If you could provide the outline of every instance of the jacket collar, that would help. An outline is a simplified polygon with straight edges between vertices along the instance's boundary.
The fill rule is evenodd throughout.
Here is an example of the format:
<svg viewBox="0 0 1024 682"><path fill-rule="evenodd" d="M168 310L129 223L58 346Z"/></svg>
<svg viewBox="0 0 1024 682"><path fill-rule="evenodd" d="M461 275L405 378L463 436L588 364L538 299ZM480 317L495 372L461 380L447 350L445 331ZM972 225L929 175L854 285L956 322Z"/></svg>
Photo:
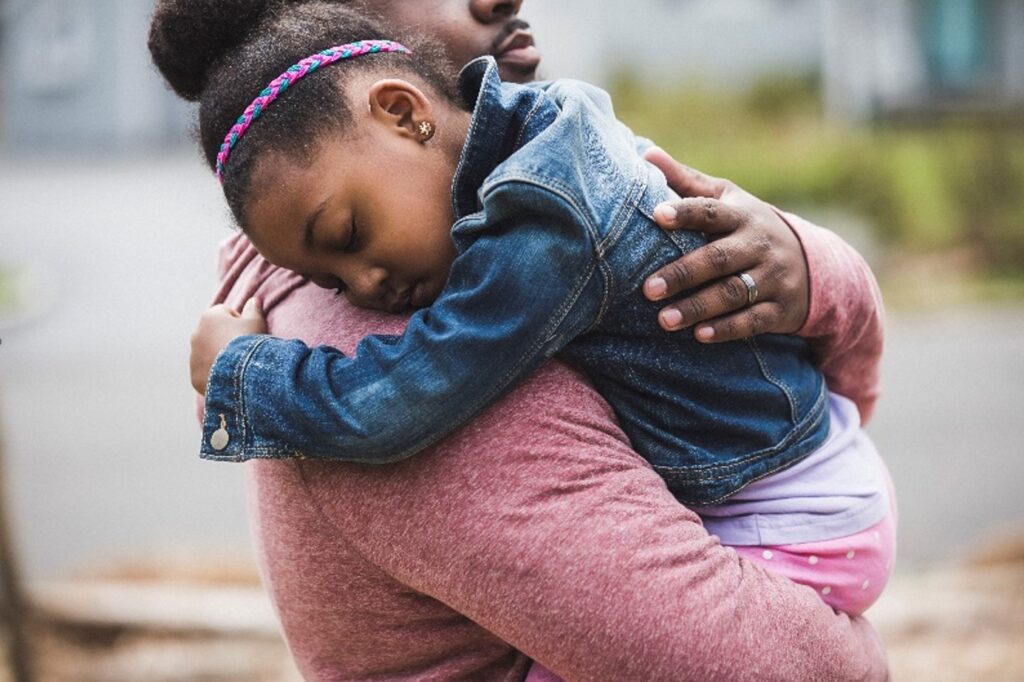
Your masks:
<svg viewBox="0 0 1024 682"><path fill-rule="evenodd" d="M490 56L476 59L465 66L459 76L459 94L466 105L472 104L472 118L467 137L452 184L452 203L456 220L479 210L478 191L486 179L498 166L527 141L522 133L531 114L544 96L542 92L534 88L501 82L496 61Z"/></svg>

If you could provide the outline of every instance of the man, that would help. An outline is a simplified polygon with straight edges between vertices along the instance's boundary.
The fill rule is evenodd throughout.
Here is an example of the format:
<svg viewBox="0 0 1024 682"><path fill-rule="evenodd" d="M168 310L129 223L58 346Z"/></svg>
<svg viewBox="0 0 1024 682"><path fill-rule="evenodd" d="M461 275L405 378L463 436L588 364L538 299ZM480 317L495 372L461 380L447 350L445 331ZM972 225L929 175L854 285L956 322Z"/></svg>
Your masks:
<svg viewBox="0 0 1024 682"><path fill-rule="evenodd" d="M876 679L886 676L884 654L869 624L832 612L814 593L741 560L705 532L696 515L677 504L647 464L630 449L609 408L579 375L553 362L465 427L413 460L382 468L295 461L256 462L248 465L253 526L267 585L295 659L307 679L523 679L533 657L565 679ZM689 171L654 153L683 200L659 211L663 224L728 235L651 278L646 293L666 299L697 284L726 277L662 313L662 325L676 330L710 318L711 342L763 331L800 332L815 342L831 387L853 399L866 416L874 402L880 330L876 294L867 266L835 237L789 217L804 240L815 290L809 293L803 252L792 230L775 210L726 183ZM241 234L222 248L219 301L238 307L253 295L261 298L271 333L351 350L364 333L397 333L405 320L354 308L340 298L262 260ZM395 24L435 30L456 60L494 52L506 78L532 79L539 60L524 24L518 21L519 2L492 0L366 0L356 4L383 14ZM748 307L748 289L735 274L742 269L756 278L758 302ZM184 0L167 0L158 6L157 14Z"/></svg>
<svg viewBox="0 0 1024 682"><path fill-rule="evenodd" d="M652 274L646 292L652 300L669 300L681 292L718 280L693 296L669 303L658 318L667 330L679 331L709 320L695 330L701 340L723 342L762 333L794 333L802 326L808 311L807 270L798 239L774 209L727 182L713 181L689 169L680 169L675 190L684 196L705 198L683 202L675 219L668 212L659 216L664 224L726 237ZM484 53L495 57L503 80L526 83L535 79L541 58L527 23L518 17L523 0L350 0L354 7L381 15L389 23L414 30L427 31L445 46L454 64L461 65ZM745 271L755 280L758 302L748 307L748 290L735 275Z"/></svg>

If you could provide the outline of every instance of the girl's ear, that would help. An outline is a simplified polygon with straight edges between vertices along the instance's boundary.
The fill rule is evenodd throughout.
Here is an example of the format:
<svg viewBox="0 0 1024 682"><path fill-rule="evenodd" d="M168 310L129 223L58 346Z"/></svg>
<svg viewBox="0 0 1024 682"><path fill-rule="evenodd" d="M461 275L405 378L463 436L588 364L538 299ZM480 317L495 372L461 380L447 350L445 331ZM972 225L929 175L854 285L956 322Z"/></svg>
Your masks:
<svg viewBox="0 0 1024 682"><path fill-rule="evenodd" d="M409 82L398 79L384 79L376 82L371 86L368 93L371 117L376 121L387 126L400 135L418 141L424 141L423 126L425 121L433 128L434 114L431 102L421 90Z"/></svg>

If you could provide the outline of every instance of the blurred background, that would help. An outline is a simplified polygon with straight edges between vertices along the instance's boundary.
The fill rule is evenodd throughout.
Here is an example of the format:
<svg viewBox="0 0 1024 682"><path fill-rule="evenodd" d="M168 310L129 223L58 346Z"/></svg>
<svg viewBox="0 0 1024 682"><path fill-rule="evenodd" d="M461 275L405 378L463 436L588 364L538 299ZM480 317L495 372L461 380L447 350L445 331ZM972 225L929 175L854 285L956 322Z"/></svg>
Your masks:
<svg viewBox="0 0 1024 682"><path fill-rule="evenodd" d="M578 77L610 89L622 119L693 167L734 181L756 195L837 231L864 253L881 280L889 311L883 397L869 429L892 470L899 495L901 544L897 581L870 615L888 639L897 679L1024 679L1024 490L1024 3L1019 0L633 0L629 3L527 0L523 10L545 55L543 77ZM192 112L165 89L144 48L151 0L0 0L0 302L0 475L8 536L3 573L24 579L39 679L113 680L284 679L292 675L256 581L246 522L242 467L198 461L194 401L186 372L189 333L213 291L215 246L231 229L219 189L189 140ZM15 623L19 593L10 588L0 616Z"/></svg>

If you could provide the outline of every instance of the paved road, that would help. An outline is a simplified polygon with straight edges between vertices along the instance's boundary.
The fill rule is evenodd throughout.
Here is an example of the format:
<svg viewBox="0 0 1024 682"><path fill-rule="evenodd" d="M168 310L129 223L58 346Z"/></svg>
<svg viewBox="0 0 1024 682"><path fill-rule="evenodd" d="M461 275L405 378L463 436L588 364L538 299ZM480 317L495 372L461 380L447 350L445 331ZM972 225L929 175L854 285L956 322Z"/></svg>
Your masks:
<svg viewBox="0 0 1024 682"><path fill-rule="evenodd" d="M115 557L185 547L247 550L241 467L200 462L195 456L197 435L185 370L188 334L212 287L212 254L228 223L216 186L191 156L102 164L0 159L0 261L31 264L38 275L34 293L43 311L37 319L0 331L0 405L6 428L6 475L27 572L34 577L51 576ZM892 313L886 369L886 395L871 430L892 469L900 493L903 560L928 561L953 556L986 533L1011 522L1024 523L1024 450L1021 446L1024 365L1024 304L1011 307L920 314Z"/></svg>
<svg viewBox="0 0 1024 682"><path fill-rule="evenodd" d="M890 312L883 380L884 391L877 415L869 428L893 474L900 503L901 558L920 561L957 556L965 547L975 546L988 535L1014 527L1024 527L1024 305L922 313Z"/></svg>

